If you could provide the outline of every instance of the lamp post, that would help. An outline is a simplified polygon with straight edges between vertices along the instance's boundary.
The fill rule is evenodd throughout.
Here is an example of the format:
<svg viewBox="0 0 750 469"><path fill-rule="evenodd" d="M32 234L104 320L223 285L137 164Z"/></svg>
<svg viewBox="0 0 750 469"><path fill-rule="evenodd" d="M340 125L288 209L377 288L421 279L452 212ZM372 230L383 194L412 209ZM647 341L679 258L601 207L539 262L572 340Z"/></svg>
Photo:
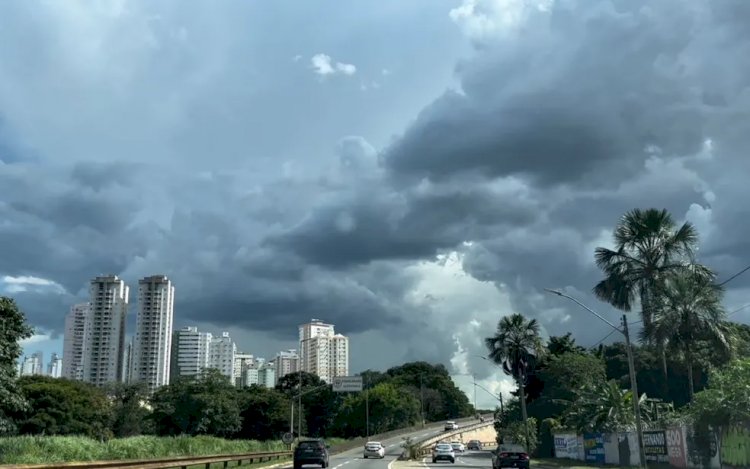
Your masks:
<svg viewBox="0 0 750 469"><path fill-rule="evenodd" d="M631 390L633 397L633 403L640 459L642 467L647 468L647 464L643 439L643 433L639 400L632 345L629 332L627 317L624 313L621 320L623 326L618 327L595 311L574 298L558 290L546 289L545 287L545 291L567 299L572 301L598 318L623 335L625 339L631 386Z"/></svg>

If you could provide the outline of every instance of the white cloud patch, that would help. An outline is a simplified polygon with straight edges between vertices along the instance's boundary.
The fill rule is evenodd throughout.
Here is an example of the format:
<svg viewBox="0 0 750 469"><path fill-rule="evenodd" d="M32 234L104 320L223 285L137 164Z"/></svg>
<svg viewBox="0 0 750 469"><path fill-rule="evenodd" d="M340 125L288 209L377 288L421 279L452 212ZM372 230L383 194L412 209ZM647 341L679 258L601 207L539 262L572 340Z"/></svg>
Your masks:
<svg viewBox="0 0 750 469"><path fill-rule="evenodd" d="M63 286L51 280L32 276L6 276L0 277L0 291L11 294L26 292L55 293L63 294L67 292Z"/></svg>
<svg viewBox="0 0 750 469"><path fill-rule="evenodd" d="M350 76L355 74L357 70L355 65L339 62L334 62L332 58L326 54L320 53L315 55L311 59L311 65L315 73L322 76L326 76L340 74Z"/></svg>
<svg viewBox="0 0 750 469"><path fill-rule="evenodd" d="M461 28L465 35L475 40L481 40L509 34L518 30L533 11L548 11L555 0L463 0L461 5L451 10L449 14L451 19Z"/></svg>

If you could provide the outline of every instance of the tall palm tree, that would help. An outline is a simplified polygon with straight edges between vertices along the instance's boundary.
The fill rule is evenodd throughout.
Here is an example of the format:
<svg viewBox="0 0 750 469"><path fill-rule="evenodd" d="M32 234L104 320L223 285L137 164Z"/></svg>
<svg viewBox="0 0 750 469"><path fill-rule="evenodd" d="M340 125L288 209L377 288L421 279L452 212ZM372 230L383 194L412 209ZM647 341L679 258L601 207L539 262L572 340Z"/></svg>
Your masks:
<svg viewBox="0 0 750 469"><path fill-rule="evenodd" d="M699 340L703 340L727 353L730 348L730 333L725 321L726 313L721 303L723 290L713 282L713 276L697 275L689 270L672 276L664 283L659 298L653 305L653 313L651 327L643 331L646 339L656 338L665 343L682 357L688 370L689 394L692 401L694 393L694 380L693 376L694 360L692 349Z"/></svg>
<svg viewBox="0 0 750 469"><path fill-rule="evenodd" d="M694 255L698 242L698 233L691 223L686 222L678 228L669 212L663 209L634 209L624 214L614 231L615 250L600 247L596 248L595 254L596 264L605 273L605 278L594 287L593 291L597 297L624 311L631 311L636 301L640 299L641 313L645 330L651 329L654 300L666 279L673 273L687 269L691 270L700 275L710 276L708 269L694 262ZM667 377L666 356L663 343L654 342L661 354L665 386ZM657 341L659 336L653 336Z"/></svg>
<svg viewBox="0 0 750 469"><path fill-rule="evenodd" d="M526 405L526 397L525 388L527 372L543 352L543 345L539 334L540 328L539 323L534 319L527 320L523 315L517 313L502 318L498 323L497 329L494 335L485 339L485 343L489 351L489 357L492 361L501 366L506 374L513 377L517 384L520 392L520 401L524 425L528 433L527 424L528 419ZM526 447L528 448L528 434L527 435Z"/></svg>

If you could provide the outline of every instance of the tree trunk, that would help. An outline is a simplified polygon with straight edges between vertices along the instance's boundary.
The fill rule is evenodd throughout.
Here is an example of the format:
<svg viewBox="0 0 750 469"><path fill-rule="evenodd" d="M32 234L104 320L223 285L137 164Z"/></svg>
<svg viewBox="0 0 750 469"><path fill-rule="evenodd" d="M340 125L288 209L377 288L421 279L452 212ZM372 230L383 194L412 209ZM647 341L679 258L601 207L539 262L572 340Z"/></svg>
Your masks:
<svg viewBox="0 0 750 469"><path fill-rule="evenodd" d="M525 371L522 369L520 372L520 380L519 378L518 383L520 394L520 399L522 415L524 431L525 439L525 449L530 455L528 423L528 418L526 405L525 384Z"/></svg>
<svg viewBox="0 0 750 469"><path fill-rule="evenodd" d="M694 385L693 366L691 353L687 350L685 353L688 375L688 379L689 397L692 402L694 395Z"/></svg>
<svg viewBox="0 0 750 469"><path fill-rule="evenodd" d="M658 346L661 358L662 364L663 380L662 391L665 395L663 397L666 402L670 401L669 396L668 368L667 363L666 350L663 343L659 343Z"/></svg>

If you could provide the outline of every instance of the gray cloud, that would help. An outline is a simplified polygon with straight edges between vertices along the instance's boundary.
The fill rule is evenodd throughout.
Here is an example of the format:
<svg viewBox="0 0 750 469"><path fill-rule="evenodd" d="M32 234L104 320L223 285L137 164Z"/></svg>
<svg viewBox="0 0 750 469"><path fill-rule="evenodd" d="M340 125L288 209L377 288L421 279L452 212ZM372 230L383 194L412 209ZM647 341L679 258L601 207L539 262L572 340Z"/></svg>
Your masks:
<svg viewBox="0 0 750 469"><path fill-rule="evenodd" d="M618 313L592 299L589 291L600 275L593 263L593 248L609 242L609 231L623 211L636 207L664 207L698 225L704 238L701 257L726 278L749 263L747 196L750 63L750 10L745 2L555 1L550 10L497 11L483 1L471 12L427 1L385 8L377 1L346 7L327 1L318 13L306 6L291 14L279 5L185 9L180 3L128 3L126 10L54 8L38 16L21 4L1 7L9 26L0 30L0 103L4 117L0 131L0 269L0 276L34 276L59 282L67 292L18 292L18 298L36 325L59 332L63 313L94 274L116 272L133 285L141 275L168 273L178 288L177 325L192 323L229 329L268 348L294 342L297 324L318 316L368 343L358 343L353 367L388 366L377 352L389 339L398 344L386 356L442 361L489 378L496 370L469 357L484 353L480 338L491 332L500 316L514 310L538 317L549 335L571 331L589 346L609 331L577 308L540 292L543 287L562 287L614 319ZM357 77L373 81L386 68L393 71L384 86L361 93L359 80L318 80L288 57L322 52L357 64ZM750 283L750 275L734 282L727 301L739 302ZM425 27L395 39L393 31L415 23ZM471 39L472 50L457 36L460 30ZM323 25L334 25L325 37L318 34Z"/></svg>

